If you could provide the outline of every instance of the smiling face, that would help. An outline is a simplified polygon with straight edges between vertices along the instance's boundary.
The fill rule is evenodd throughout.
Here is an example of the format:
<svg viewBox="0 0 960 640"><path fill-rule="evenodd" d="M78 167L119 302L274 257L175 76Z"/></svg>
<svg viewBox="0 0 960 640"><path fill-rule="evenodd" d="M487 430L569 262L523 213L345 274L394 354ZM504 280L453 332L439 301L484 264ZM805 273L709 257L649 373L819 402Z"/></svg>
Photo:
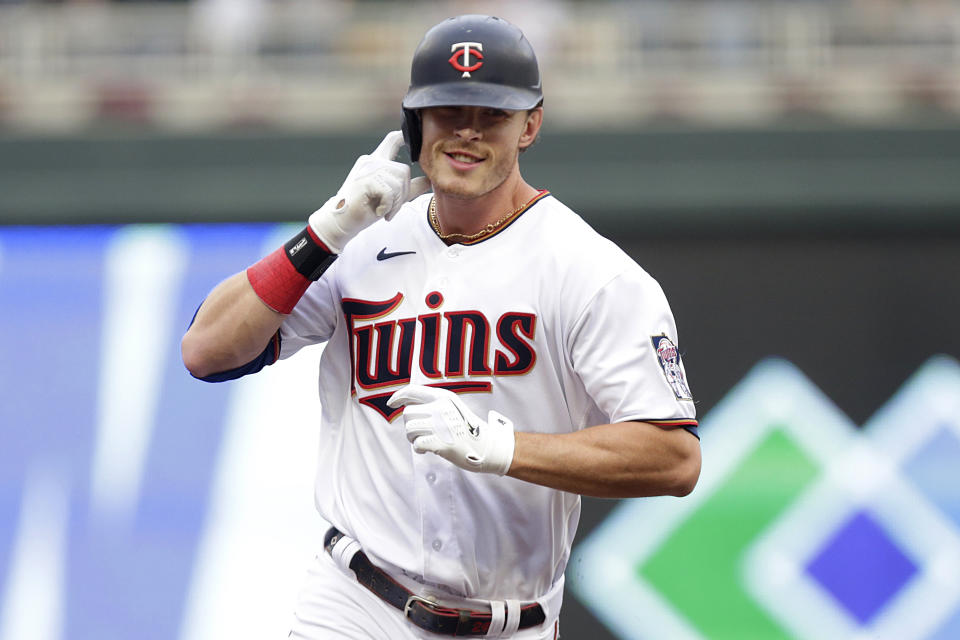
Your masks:
<svg viewBox="0 0 960 640"><path fill-rule="evenodd" d="M519 178L518 153L534 142L542 120L542 108L531 111L508 111L483 107L462 107L434 107L421 111L423 143L419 161L424 174L431 180L435 193L466 199L483 196L503 185L513 174Z"/></svg>

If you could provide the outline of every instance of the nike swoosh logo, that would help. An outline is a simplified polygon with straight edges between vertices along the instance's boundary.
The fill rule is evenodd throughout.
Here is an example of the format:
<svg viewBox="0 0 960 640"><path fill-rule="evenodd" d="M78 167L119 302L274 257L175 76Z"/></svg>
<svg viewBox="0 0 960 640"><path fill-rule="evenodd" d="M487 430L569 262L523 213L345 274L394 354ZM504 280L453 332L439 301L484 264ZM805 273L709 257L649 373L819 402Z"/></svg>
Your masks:
<svg viewBox="0 0 960 640"><path fill-rule="evenodd" d="M392 252L388 253L385 246L384 248L380 250L376 257L378 261L382 261L399 256L411 254L415 254L415 251L406 251Z"/></svg>
<svg viewBox="0 0 960 640"><path fill-rule="evenodd" d="M479 437L480 431L479 427L469 422L466 417L457 405L456 403L452 403L453 408L457 411L467 428L470 434L475 438Z"/></svg>

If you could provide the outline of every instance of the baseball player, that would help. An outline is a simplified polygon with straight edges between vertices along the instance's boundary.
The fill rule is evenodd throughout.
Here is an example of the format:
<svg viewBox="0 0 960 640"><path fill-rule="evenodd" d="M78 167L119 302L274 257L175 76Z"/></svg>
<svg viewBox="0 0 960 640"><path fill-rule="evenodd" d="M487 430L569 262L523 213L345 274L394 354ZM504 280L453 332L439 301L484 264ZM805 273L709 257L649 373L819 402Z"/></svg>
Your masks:
<svg viewBox="0 0 960 640"><path fill-rule="evenodd" d="M359 157L337 194L310 216L306 228L277 251L218 285L203 303L182 342L184 362L193 375L215 382L254 372L311 344L327 343L319 364L320 448L314 500L320 513L330 525L301 595L290 638L424 640L456 635L495 638L556 639L566 566L580 515L580 495L615 497L688 494L696 483L701 462L694 407L679 351L675 323L661 287L631 259L550 194L523 181L518 154L536 141L543 117L540 76L534 52L518 28L493 16L465 15L447 20L429 30L414 54L410 88L403 101L404 130L389 133L373 153ZM410 166L394 160L405 142L426 176L410 180Z"/></svg>

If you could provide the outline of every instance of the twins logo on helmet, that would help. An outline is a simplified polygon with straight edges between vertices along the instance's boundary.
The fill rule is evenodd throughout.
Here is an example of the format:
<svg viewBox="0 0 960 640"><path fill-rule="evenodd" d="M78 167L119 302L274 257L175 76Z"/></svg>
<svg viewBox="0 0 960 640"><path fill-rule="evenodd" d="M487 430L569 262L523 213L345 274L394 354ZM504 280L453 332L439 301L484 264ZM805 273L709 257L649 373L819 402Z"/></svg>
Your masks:
<svg viewBox="0 0 960 640"><path fill-rule="evenodd" d="M466 78L471 76L470 72L479 69L483 64L482 43L476 42L460 42L452 45L451 50L455 53L449 58L448 62L456 69L463 72L461 77ZM478 60L475 64L470 65L470 56L472 52ZM460 61L461 57L463 60L462 64Z"/></svg>

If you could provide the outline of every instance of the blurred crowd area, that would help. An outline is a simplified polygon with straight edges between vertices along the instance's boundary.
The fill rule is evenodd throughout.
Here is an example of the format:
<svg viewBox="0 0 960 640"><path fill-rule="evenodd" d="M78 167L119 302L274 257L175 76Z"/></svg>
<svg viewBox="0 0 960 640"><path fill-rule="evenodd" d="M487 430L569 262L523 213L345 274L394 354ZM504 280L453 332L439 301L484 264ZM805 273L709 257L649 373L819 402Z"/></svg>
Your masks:
<svg viewBox="0 0 960 640"><path fill-rule="evenodd" d="M551 125L573 129L632 128L660 121L741 126L800 116L876 124L930 118L953 120L960 116L960 2L949 0L526 0L520 1L230 0L154 1L86 0L0 0L0 131L25 135L67 133L116 125L185 132L246 128L278 130L351 131L395 121L409 77L409 58L426 28L447 16L466 12L489 13L514 21L526 32L541 60Z"/></svg>

